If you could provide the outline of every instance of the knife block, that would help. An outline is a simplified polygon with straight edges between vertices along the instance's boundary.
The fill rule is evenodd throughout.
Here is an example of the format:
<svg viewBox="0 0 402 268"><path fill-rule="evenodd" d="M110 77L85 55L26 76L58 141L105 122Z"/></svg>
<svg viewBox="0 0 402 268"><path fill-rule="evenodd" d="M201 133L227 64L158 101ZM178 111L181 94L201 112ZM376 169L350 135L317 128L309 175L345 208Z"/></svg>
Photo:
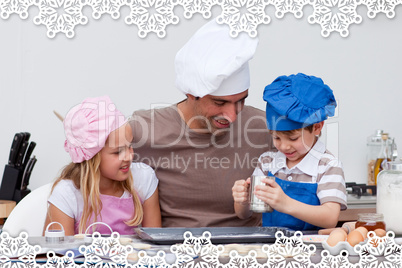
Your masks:
<svg viewBox="0 0 402 268"><path fill-rule="evenodd" d="M17 203L23 199L23 198L31 192L31 190L27 189L23 190L19 189L16 189L14 193L13 200Z"/></svg>
<svg viewBox="0 0 402 268"><path fill-rule="evenodd" d="M6 165L4 171L0 189L0 199L3 200L14 200L14 194L16 190L20 190L21 182L22 180L23 170L22 168L18 168L8 165Z"/></svg>

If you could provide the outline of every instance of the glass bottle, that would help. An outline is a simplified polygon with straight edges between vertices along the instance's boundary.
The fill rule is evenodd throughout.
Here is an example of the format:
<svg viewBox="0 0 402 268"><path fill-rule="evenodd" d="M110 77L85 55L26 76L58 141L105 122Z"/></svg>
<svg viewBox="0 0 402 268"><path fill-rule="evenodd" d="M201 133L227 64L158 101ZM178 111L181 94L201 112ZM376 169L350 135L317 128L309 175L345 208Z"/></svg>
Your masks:
<svg viewBox="0 0 402 268"><path fill-rule="evenodd" d="M374 177L375 185L377 185L377 179L378 175L384 168L385 163L391 161L390 156L390 152L388 146L389 148L388 141L388 133L383 133L381 137L382 140L380 153L379 154L376 160L374 167Z"/></svg>
<svg viewBox="0 0 402 268"><path fill-rule="evenodd" d="M381 137L383 133L383 130L379 129L375 131L374 135L368 137L367 140L367 184L370 185L375 185L374 168L376 160L381 150L381 145L382 141Z"/></svg>
<svg viewBox="0 0 402 268"><path fill-rule="evenodd" d="M376 211L384 215L384 221L386 222L388 230L390 230L397 234L402 235L402 214L400 212L402 205L402 161L395 161L393 162L388 162L384 170L380 172L378 176L377 195L377 204Z"/></svg>

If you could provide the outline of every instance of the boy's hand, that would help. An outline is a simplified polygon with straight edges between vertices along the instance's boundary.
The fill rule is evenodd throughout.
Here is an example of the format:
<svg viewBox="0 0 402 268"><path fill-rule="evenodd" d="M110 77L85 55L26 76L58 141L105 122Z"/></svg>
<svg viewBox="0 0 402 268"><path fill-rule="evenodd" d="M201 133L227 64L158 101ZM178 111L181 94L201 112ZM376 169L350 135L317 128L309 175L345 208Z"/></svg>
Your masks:
<svg viewBox="0 0 402 268"><path fill-rule="evenodd" d="M248 180L237 180L232 188L232 193L234 200L235 203L238 203L243 205L248 204L249 200L249 192L250 182L250 178L246 179Z"/></svg>
<svg viewBox="0 0 402 268"><path fill-rule="evenodd" d="M291 200L290 197L285 194L282 189L275 181L275 180L264 178L262 181L267 184L266 186L262 185L256 187L255 195L260 199L269 205L274 209L277 211L285 213L287 207Z"/></svg>

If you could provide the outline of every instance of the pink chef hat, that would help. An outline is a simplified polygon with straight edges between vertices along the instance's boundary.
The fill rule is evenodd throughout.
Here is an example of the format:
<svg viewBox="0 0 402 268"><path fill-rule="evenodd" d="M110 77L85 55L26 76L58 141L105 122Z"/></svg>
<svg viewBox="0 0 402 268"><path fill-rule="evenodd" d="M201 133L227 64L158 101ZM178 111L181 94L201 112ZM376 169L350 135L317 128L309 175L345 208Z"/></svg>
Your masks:
<svg viewBox="0 0 402 268"><path fill-rule="evenodd" d="M101 96L103 97L89 98L85 99L81 104L77 105L70 110L63 121L65 130L66 140L64 146L65 150L69 153L73 163L79 163L90 159L98 153L104 146L109 134L127 122L124 115L117 109L108 96Z"/></svg>

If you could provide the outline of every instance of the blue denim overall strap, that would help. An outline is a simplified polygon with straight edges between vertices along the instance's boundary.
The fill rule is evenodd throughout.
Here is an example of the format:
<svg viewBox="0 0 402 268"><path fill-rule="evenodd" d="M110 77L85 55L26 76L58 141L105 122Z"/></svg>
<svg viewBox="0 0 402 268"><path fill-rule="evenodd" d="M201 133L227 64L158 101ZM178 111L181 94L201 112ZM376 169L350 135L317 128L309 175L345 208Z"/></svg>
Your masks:
<svg viewBox="0 0 402 268"><path fill-rule="evenodd" d="M285 194L294 199L303 203L311 205L321 205L316 193L318 185L317 183L305 183L288 181L280 179L275 177L277 183L281 187ZM263 213L262 226L275 226L286 227L295 230L313 230L319 228L296 218L290 215L279 212L275 210L270 213ZM269 171L269 176L273 176Z"/></svg>

